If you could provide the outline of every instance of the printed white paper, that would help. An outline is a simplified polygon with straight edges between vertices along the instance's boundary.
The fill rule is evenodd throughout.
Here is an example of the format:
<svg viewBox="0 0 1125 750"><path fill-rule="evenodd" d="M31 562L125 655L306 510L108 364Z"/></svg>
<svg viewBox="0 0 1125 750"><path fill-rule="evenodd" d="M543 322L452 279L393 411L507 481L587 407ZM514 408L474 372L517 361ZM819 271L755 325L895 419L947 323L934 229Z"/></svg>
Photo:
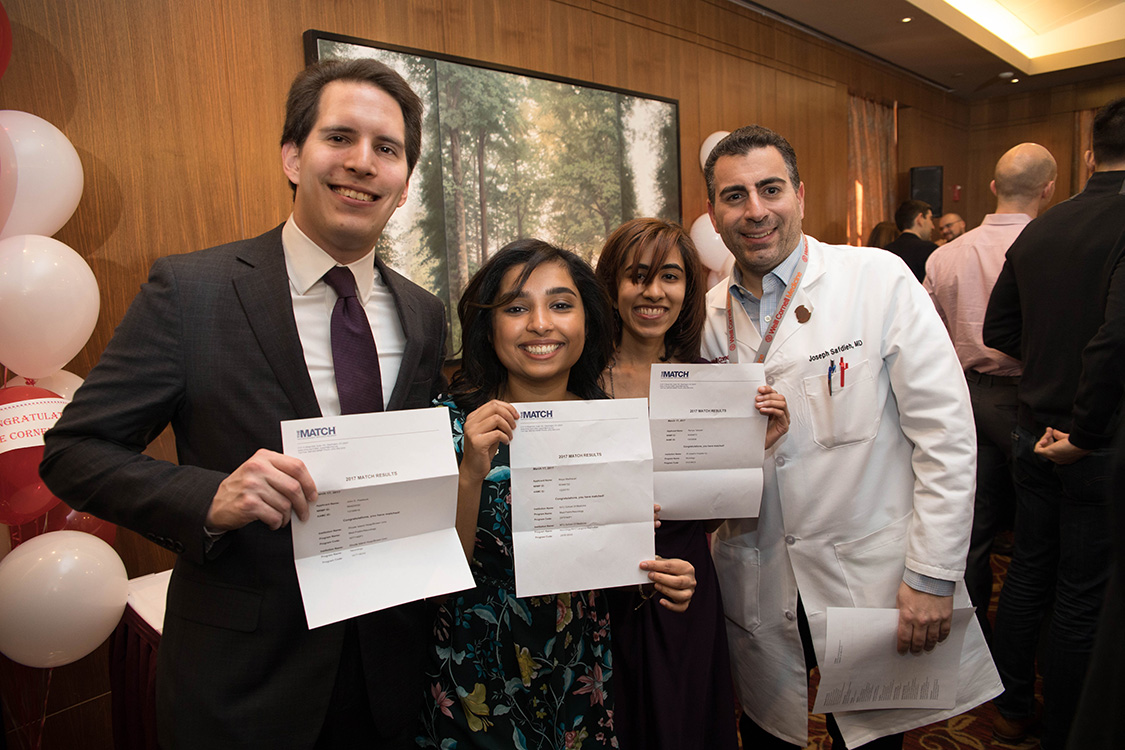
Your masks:
<svg viewBox="0 0 1125 750"><path fill-rule="evenodd" d="M830 608L826 620L827 635L826 652L819 660L820 681L813 709L814 713L891 708L952 708L955 704L963 642L975 608L954 609L951 634L930 652L899 654L896 649L896 637L899 615L898 609Z"/></svg>
<svg viewBox="0 0 1125 750"><path fill-rule="evenodd" d="M658 364L651 367L650 408L655 500L661 507L660 518L671 520L745 518L757 517L760 510L763 481L764 440L768 420L754 406L758 387L764 384L764 366L760 364L716 365L712 364L668 365Z"/></svg>
<svg viewBox="0 0 1125 750"><path fill-rule="evenodd" d="M646 399L613 400L544 402L514 404L520 415L511 444L512 517L515 572L517 596L524 597L645 583L649 579L638 563L655 558L653 517L652 462Z"/></svg>
<svg viewBox="0 0 1125 750"><path fill-rule="evenodd" d="M281 423L284 452L305 462L317 486L318 500L310 506L309 521L292 520L294 556L308 624L312 628L415 600L470 588L474 585L455 526L458 473L447 407L286 421Z"/></svg>

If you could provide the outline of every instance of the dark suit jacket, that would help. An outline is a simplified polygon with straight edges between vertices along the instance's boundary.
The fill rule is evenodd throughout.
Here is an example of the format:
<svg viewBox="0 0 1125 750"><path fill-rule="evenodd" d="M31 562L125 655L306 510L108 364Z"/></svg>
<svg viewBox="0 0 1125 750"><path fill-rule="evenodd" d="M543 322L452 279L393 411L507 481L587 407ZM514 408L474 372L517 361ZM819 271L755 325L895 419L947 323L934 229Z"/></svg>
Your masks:
<svg viewBox="0 0 1125 750"><path fill-rule="evenodd" d="M51 490L67 503L133 530L179 554L170 585L164 631L158 658L158 723L162 746L170 748L311 748L323 723L340 658L343 623L308 630L296 579L290 527L274 532L257 522L225 535L205 554L204 520L221 481L261 447L281 452L280 420L320 416L295 324L279 227L256 238L157 261L103 355L54 428L47 435L41 472ZM427 607L421 602L357 618L373 714L379 731L388 735L411 730L417 714L428 631ZM442 386L445 327L443 305L434 297L377 261L380 273L393 294L407 343L388 409L427 407ZM179 466L153 459L141 453L169 423L174 428Z"/></svg>
<svg viewBox="0 0 1125 750"><path fill-rule="evenodd" d="M897 255L905 261L920 282L925 278L925 264L927 259L937 247L935 243L925 240L910 232L903 232L900 236L887 245L885 249Z"/></svg>

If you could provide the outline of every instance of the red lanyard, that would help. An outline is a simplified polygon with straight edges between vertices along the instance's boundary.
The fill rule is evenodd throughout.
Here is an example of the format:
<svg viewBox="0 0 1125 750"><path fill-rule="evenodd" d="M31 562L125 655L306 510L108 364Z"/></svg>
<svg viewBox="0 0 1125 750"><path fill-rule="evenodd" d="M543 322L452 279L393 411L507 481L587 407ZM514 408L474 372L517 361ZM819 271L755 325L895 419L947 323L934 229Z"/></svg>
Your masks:
<svg viewBox="0 0 1125 750"><path fill-rule="evenodd" d="M780 324L803 278L809 255L809 243L807 237L803 237L803 251L797 265L792 279L786 290L775 314L771 324L763 336L763 343L759 348L755 363L762 363L768 353ZM737 362L737 355L732 306L732 295L728 289L726 304L728 351L729 360L732 364Z"/></svg>

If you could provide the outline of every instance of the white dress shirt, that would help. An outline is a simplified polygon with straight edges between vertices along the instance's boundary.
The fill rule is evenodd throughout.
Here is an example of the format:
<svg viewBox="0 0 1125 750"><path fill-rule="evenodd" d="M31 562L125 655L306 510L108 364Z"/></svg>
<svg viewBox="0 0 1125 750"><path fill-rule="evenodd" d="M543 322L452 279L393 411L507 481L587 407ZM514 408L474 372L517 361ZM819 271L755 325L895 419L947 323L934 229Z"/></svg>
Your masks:
<svg viewBox="0 0 1125 750"><path fill-rule="evenodd" d="M295 318L306 364L322 415L335 416L341 413L334 371L330 336L332 311L338 297L322 278L327 271L339 264L302 232L291 215L283 228L282 238ZM355 277L358 297L363 305L372 329L378 352L384 404L388 403L399 372L406 341L393 296L374 265L374 249L359 260L347 265Z"/></svg>

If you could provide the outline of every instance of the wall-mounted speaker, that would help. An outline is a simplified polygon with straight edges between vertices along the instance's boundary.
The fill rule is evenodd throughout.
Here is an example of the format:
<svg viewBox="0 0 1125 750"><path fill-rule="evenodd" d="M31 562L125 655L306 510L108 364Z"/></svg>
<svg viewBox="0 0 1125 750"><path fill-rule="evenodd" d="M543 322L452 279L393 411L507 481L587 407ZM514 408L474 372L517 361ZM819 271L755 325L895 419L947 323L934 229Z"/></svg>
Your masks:
<svg viewBox="0 0 1125 750"><path fill-rule="evenodd" d="M943 189L943 166L926 166L924 167L911 167L910 172L910 199L923 201L930 205L933 211L933 216L936 221L943 213L942 203Z"/></svg>

